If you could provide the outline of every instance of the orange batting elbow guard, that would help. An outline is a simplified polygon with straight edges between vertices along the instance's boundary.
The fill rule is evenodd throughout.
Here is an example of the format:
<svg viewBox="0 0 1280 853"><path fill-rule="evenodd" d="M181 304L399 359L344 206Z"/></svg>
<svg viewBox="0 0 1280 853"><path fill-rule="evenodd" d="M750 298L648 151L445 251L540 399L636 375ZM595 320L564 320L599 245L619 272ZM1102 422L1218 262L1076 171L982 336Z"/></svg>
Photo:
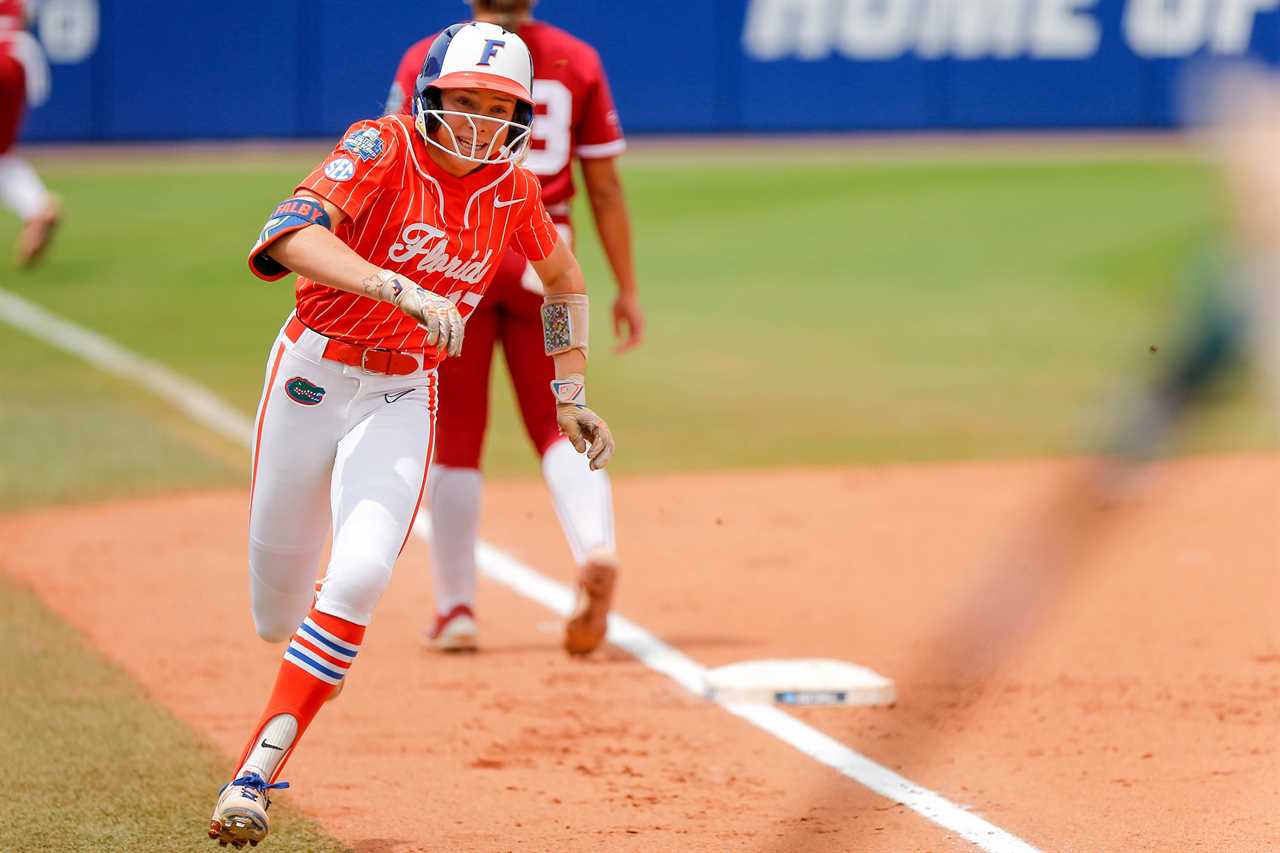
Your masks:
<svg viewBox="0 0 1280 853"><path fill-rule="evenodd" d="M588 350L589 302L586 293L546 294L541 311L544 334L544 351L549 356L580 348L585 356Z"/></svg>
<svg viewBox="0 0 1280 853"><path fill-rule="evenodd" d="M331 230L331 219L318 199L298 196L288 199L278 204L266 223L248 257L249 266L254 275L266 281L276 281L291 272L267 253L268 248L281 237L312 225L318 225Z"/></svg>

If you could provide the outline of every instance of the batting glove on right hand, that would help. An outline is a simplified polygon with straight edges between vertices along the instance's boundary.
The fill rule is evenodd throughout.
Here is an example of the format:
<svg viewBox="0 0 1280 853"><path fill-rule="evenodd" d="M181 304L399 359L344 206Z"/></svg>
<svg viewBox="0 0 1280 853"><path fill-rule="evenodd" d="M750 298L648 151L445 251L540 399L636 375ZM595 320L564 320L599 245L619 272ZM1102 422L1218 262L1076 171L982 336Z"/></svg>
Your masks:
<svg viewBox="0 0 1280 853"><path fill-rule="evenodd" d="M417 321L427 332L427 344L443 350L451 357L459 356L462 348L464 325L456 306L451 300L415 285L404 292L396 303L399 308Z"/></svg>
<svg viewBox="0 0 1280 853"><path fill-rule="evenodd" d="M383 270L378 273L377 297L391 303L416 321L427 331L426 344L444 351L451 357L459 355L462 348L464 325L456 306L451 300L425 289L390 271Z"/></svg>
<svg viewBox="0 0 1280 853"><path fill-rule="evenodd" d="M557 420L560 430L570 441L578 452L585 453L590 461L590 469L595 470L604 469L613 454L615 446L614 439L605 421L590 409L583 405L560 403L557 406Z"/></svg>

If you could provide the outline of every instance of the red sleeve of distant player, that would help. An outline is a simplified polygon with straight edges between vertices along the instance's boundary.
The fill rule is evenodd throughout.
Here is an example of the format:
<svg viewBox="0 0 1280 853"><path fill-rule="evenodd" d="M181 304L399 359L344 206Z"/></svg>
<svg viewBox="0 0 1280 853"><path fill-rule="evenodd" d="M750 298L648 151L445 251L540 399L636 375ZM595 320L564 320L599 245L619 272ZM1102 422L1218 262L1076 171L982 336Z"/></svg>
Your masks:
<svg viewBox="0 0 1280 853"><path fill-rule="evenodd" d="M598 55L591 51L590 64L584 63L584 67L589 67L591 72L585 97L575 130L576 154L582 158L617 156L625 147L622 130L609 85Z"/></svg>
<svg viewBox="0 0 1280 853"><path fill-rule="evenodd" d="M352 125L327 158L305 179L297 185L297 189L307 189L336 206L350 220L359 220L385 190L398 190L402 171L399 161L402 155L399 137L389 123L396 120L384 118L380 120L364 120Z"/></svg>
<svg viewBox="0 0 1280 853"><path fill-rule="evenodd" d="M6 33L15 32L25 29L26 21L22 0L0 0L0 36ZM4 39L0 44L0 55L7 52L9 47L9 39Z"/></svg>
<svg viewBox="0 0 1280 853"><path fill-rule="evenodd" d="M412 115L413 111L413 97L416 86L416 81L435 36L433 35L414 43L405 53L401 59L392 84L385 111L386 114L402 113Z"/></svg>
<svg viewBox="0 0 1280 853"><path fill-rule="evenodd" d="M513 235L512 246L530 260L536 261L544 259L551 254L559 238L559 234L542 201L540 182L531 172L521 169L516 173L523 179L528 200L520 209L525 220L518 226Z"/></svg>

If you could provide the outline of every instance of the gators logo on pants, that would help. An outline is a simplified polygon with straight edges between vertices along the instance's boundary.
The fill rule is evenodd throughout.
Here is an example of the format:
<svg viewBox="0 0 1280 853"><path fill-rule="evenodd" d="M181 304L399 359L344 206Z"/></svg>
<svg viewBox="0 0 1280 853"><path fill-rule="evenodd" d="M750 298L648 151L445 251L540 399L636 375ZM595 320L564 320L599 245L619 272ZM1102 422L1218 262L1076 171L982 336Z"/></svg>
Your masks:
<svg viewBox="0 0 1280 853"><path fill-rule="evenodd" d="M318 405L324 397L325 389L310 382L301 376L290 378L284 385L286 394L297 403L308 406Z"/></svg>

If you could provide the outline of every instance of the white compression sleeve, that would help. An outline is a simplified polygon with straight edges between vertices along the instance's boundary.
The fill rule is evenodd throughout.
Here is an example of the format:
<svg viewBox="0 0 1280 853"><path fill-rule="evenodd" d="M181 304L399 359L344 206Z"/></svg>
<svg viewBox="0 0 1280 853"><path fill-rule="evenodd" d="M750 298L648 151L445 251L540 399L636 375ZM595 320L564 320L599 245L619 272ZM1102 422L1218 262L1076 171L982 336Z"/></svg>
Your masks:
<svg viewBox="0 0 1280 853"><path fill-rule="evenodd" d="M270 781L281 761L292 745L297 735L298 727L297 718L288 714L279 714L268 721L259 734L256 742L244 764L237 774L237 779L247 772L256 772L265 780Z"/></svg>
<svg viewBox="0 0 1280 853"><path fill-rule="evenodd" d="M12 210L25 222L41 214L49 204L49 194L39 177L27 161L15 155L0 156L0 203Z"/></svg>
<svg viewBox="0 0 1280 853"><path fill-rule="evenodd" d="M591 557L597 555L613 558L615 554L615 533L610 479L604 471L591 471L587 458L574 450L569 441L556 441L546 452L542 461L544 477L552 496L554 506L576 562L581 566Z"/></svg>
<svg viewBox="0 0 1280 853"><path fill-rule="evenodd" d="M431 551L434 596L436 611L442 615L461 603L474 609L476 593L476 565L475 556L483 483L482 473L475 469L433 465L428 478L428 495L432 526Z"/></svg>

